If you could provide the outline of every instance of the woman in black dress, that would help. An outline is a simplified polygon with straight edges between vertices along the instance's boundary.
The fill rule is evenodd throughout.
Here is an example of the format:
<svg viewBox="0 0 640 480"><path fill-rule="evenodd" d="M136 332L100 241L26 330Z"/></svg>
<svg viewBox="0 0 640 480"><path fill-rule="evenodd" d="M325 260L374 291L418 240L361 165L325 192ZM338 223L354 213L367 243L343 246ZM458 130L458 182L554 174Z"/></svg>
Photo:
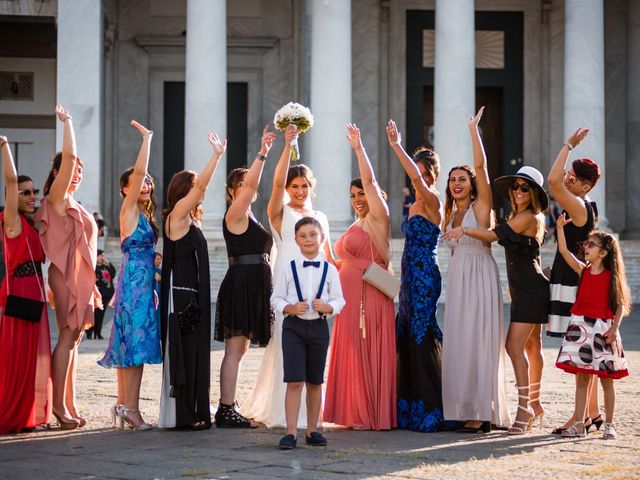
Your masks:
<svg viewBox="0 0 640 480"><path fill-rule="evenodd" d="M582 158L573 161L570 169L566 172L567 162L571 151L585 139L589 131L581 127L570 136L562 146L549 173L548 180L550 191L562 209L567 218L571 218L571 222L565 225L564 232L569 251L578 258L582 259L582 243L587 240L597 221L597 211L595 203L588 200L588 194L596 184L600 176L599 166L589 158ZM551 272L551 289L549 323L546 329L548 336L563 337L567 329L571 315L570 310L576 298L579 280L579 276L566 262L558 250L555 256ZM588 415L586 419L580 418L575 414L562 425L551 432L558 434L575 423L584 421L587 431L592 424L599 429L603 422L599 410L597 390L598 382L592 381L589 388L588 407ZM538 405L533 404L534 411L543 409Z"/></svg>
<svg viewBox="0 0 640 480"><path fill-rule="evenodd" d="M255 423L242 416L235 408L235 395L240 363L250 344L266 345L270 339L272 318L270 299L272 289L269 256L273 243L270 233L253 216L251 205L255 200L266 157L275 139L275 134L268 131L268 125L263 132L260 150L251 167L234 169L227 178L227 199L230 204L223 220L223 231L229 259L229 268L220 287L216 309L215 340L225 341L225 352L220 371L220 401L215 417L216 427L257 427Z"/></svg>
<svg viewBox="0 0 640 480"><path fill-rule="evenodd" d="M211 331L209 267L207 242L201 230L202 211L200 205L220 159L226 148L226 140L222 141L213 133L209 133L209 141L213 148L213 155L199 175L192 171L184 170L174 174L167 189L167 207L163 212L165 227L163 253L161 307L163 358L163 377L159 421L160 428L188 427L197 430L211 427L209 400L210 376L210 345Z"/></svg>
<svg viewBox="0 0 640 480"><path fill-rule="evenodd" d="M512 434L522 434L531 429L534 420L539 417L541 426L543 412L538 415L529 407L529 388L531 384L539 383L542 375L543 364L541 336L541 325L547 323L549 308L549 282L542 272L539 250L544 238L545 221L543 211L548 207L548 198L542 186L544 176L535 168L524 166L515 175L500 177L494 181L494 186L499 193L510 201L512 211L508 221L490 230L460 226L446 233L443 239L458 239L465 234L477 239L489 242L498 241L505 249L511 304L510 324L506 341L506 349L511 359L516 379L519 400L516 418L508 432Z"/></svg>

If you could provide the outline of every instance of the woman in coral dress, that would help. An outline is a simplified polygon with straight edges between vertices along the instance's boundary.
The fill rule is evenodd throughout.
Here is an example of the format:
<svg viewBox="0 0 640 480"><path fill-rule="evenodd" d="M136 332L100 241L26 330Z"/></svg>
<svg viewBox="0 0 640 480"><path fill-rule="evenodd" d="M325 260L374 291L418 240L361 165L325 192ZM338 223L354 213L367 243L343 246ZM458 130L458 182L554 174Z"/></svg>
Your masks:
<svg viewBox="0 0 640 480"><path fill-rule="evenodd" d="M20 432L49 422L51 414L51 356L49 327L47 309L43 307L40 321L33 322L4 315L0 316L0 435L11 432ZM7 269L0 291L0 306L4 312L8 294L44 301L44 285L40 266L45 259L37 231L29 218L34 212L38 191L29 177L17 174L6 137L0 136L6 189L5 210L0 215L0 231L3 251Z"/></svg>
<svg viewBox="0 0 640 480"><path fill-rule="evenodd" d="M77 156L71 116L63 107L56 106L57 117L64 125L62 152L55 155L51 170L43 188L44 197L36 217L40 223L40 237L44 251L51 262L48 273L48 282L54 296L56 321L59 332L52 358L53 400L52 412L62 429L72 429L84 426L87 420L78 412L75 400L75 384L78 349L84 330L94 325L94 307L102 308L101 297L95 286L95 267L97 259L97 226L93 217L73 197L83 177L83 164Z"/></svg>
<svg viewBox="0 0 640 480"><path fill-rule="evenodd" d="M361 177L352 180L350 190L351 202L358 219L337 242L335 246L346 305L334 321L324 415L324 421L359 429L388 430L397 426L396 409L396 367L395 316L393 300L371 285L362 280L363 272L372 261L385 269L389 268L390 253L389 234L389 212L384 196L377 183L370 163L361 141L360 130L354 125L348 125L348 139L357 156Z"/></svg>

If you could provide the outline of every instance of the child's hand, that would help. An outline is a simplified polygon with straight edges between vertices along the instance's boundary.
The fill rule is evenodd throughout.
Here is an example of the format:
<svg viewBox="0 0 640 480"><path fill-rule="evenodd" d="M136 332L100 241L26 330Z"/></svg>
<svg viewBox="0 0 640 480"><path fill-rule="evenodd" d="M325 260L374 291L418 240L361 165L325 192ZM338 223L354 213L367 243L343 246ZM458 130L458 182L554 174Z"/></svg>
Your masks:
<svg viewBox="0 0 640 480"><path fill-rule="evenodd" d="M325 314L331 314L333 311L333 307L319 299L315 299L313 302L313 307L314 311Z"/></svg>
<svg viewBox="0 0 640 480"><path fill-rule="evenodd" d="M562 228L567 224L572 222L572 219L570 218L567 219L564 213L563 213L557 217L556 224L557 228Z"/></svg>
<svg viewBox="0 0 640 480"><path fill-rule="evenodd" d="M293 315L297 316L302 315L307 312L308 306L305 299L303 301L292 304L287 305L283 310L283 314Z"/></svg>
<svg viewBox="0 0 640 480"><path fill-rule="evenodd" d="M618 327L614 323L603 335L606 340L605 339L606 344L610 344L614 343L617 339L618 331Z"/></svg>

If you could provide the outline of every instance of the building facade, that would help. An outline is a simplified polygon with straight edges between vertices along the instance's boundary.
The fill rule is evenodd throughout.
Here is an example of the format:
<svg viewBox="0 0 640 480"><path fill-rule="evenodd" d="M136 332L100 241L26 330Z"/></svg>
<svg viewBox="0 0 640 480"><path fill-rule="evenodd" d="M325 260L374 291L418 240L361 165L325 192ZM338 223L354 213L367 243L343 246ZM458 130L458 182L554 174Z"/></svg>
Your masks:
<svg viewBox="0 0 640 480"><path fill-rule="evenodd" d="M311 106L317 124L300 139L302 160L312 167L318 179L317 207L326 213L338 233L352 220L348 189L357 166L345 138L345 123L357 122L382 187L389 193L395 234L399 230L404 172L388 147L384 128L389 117L398 121L408 151L424 143L434 145L441 157L443 178L452 166L472 163L467 121L480 105L487 106L482 128L492 178L514 172L525 163L546 173L567 135L582 125L592 130L576 155L591 157L603 167L604 179L592 194L609 228L627 238L640 238L640 90L634 87L640 83L640 2L627 0L81 0L20 0L0 2L0 132L10 137L20 172L43 182L61 133L52 113L56 102L67 106L74 116L79 154L85 164L85 178L77 196L90 211L102 211L110 225L116 225L120 205L118 177L134 161L141 141L129 122L133 118L155 130L150 165L160 197L173 172L187 167L198 171L211 154L205 133L212 129L229 140L228 152L205 198L205 227L213 237L220 235L220 222L225 210L223 177L228 170L252 161L259 146L261 132L280 106L292 100ZM264 218L273 170L282 145L281 138L270 155L255 212Z"/></svg>

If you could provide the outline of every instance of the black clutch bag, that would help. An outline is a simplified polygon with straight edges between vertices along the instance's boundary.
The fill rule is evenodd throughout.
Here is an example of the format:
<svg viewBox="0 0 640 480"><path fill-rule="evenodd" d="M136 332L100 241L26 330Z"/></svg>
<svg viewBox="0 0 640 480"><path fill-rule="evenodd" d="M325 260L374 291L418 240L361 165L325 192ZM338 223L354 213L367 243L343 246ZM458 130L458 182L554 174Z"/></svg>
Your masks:
<svg viewBox="0 0 640 480"><path fill-rule="evenodd" d="M35 300L10 294L7 297L4 314L8 316L36 323L39 323L41 319L44 306L45 305L43 301Z"/></svg>
<svg viewBox="0 0 640 480"><path fill-rule="evenodd" d="M198 302L194 298L184 309L173 314L177 321L183 333L194 333L202 317L202 313Z"/></svg>

